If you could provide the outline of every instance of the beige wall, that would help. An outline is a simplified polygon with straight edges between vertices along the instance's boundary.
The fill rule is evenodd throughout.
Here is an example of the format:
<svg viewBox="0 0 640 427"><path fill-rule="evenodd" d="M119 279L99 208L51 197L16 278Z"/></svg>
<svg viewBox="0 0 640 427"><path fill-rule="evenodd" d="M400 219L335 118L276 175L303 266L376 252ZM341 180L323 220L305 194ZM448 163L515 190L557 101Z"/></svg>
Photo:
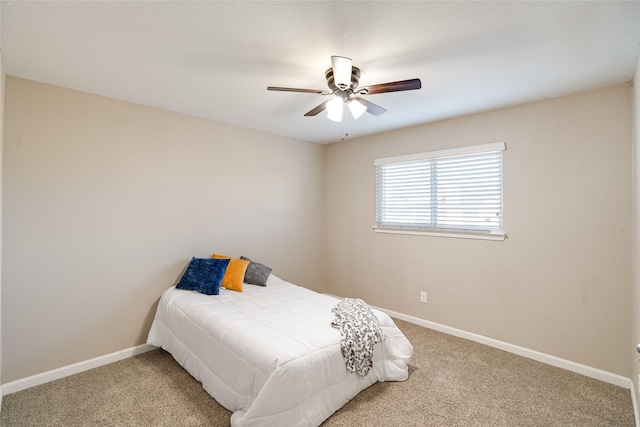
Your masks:
<svg viewBox="0 0 640 427"><path fill-rule="evenodd" d="M527 348L628 377L631 373L628 348L631 331L631 159L631 85L625 84L574 95L334 144L327 147L325 180L326 288L332 294L363 298L370 304ZM504 157L504 222L508 240L501 242L374 233L375 209L375 158L499 141L507 142ZM419 303L419 291L428 291L429 303Z"/></svg>
<svg viewBox="0 0 640 427"><path fill-rule="evenodd" d="M3 65L2 51L0 46L0 231L2 228L2 211L3 195L2 172L3 144L4 126L4 104L5 82L5 75ZM1 411L2 393L2 389L1 384L3 384L2 365L2 295L3 291L2 280L2 266L0 262L0 409ZM3 241L0 237L0 261L2 258L2 253Z"/></svg>
<svg viewBox="0 0 640 427"><path fill-rule="evenodd" d="M274 267L276 275L317 290L363 298L370 304L529 348L624 376L632 376L628 347L631 334L631 115L632 87L623 85L326 146L289 139L10 77L6 80L6 116L4 158L4 270L2 325L2 384L143 343L160 293L175 281L191 256L208 256L212 251L251 256ZM498 141L505 141L505 227L509 238L504 242L376 234L371 229L375 219L374 158ZM418 303L420 290L429 291L429 304Z"/></svg>
<svg viewBox="0 0 640 427"><path fill-rule="evenodd" d="M6 108L4 162L4 274L2 324L2 382L8 382L131 347L144 342L160 293L175 282L191 256L206 257L215 251L232 256L246 255L271 266L278 276L319 291L323 290L322 249L322 206L324 146L271 135L8 76L6 82Z"/></svg>
<svg viewBox="0 0 640 427"><path fill-rule="evenodd" d="M628 350L631 355L631 361L632 379L636 392L637 406L640 407L640 386L639 382L640 368L640 355L636 350L636 346L640 344L640 55L637 60L634 76L633 93L633 206L632 214L633 218L633 247L632 256L633 278L632 319L632 338Z"/></svg>

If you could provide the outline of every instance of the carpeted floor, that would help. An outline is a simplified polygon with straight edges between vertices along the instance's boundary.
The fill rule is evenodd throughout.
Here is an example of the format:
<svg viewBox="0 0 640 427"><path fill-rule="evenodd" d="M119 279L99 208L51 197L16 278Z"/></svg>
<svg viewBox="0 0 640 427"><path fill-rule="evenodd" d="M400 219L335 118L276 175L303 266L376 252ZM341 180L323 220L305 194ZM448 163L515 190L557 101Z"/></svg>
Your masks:
<svg viewBox="0 0 640 427"><path fill-rule="evenodd" d="M362 392L323 423L323 427L392 426L563 426L616 426L635 426L629 390L592 379L473 342L397 320L398 325L414 345L414 355L411 361L409 379L404 382L378 383ZM231 414L210 397L195 380L180 367L169 354L160 349L3 397L0 426L228 426Z"/></svg>

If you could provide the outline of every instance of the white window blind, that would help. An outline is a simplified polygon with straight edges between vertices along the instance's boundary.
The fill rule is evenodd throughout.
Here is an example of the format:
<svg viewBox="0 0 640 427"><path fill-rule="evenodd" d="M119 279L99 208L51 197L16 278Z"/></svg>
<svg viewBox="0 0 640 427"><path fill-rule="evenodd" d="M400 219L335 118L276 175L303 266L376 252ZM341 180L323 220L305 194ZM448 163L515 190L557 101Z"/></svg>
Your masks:
<svg viewBox="0 0 640 427"><path fill-rule="evenodd" d="M376 228L386 229L451 232L460 233L503 234L503 154L505 142L380 159L375 160L377 179L377 203Z"/></svg>

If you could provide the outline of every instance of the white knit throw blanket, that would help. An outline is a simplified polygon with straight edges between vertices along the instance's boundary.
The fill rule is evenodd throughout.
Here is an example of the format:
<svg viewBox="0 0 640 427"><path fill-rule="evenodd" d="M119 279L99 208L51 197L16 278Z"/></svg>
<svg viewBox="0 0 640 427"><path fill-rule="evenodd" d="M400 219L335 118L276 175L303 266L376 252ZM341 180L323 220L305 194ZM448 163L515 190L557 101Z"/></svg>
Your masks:
<svg viewBox="0 0 640 427"><path fill-rule="evenodd" d="M363 378L367 375L373 364L373 355L375 343L382 341L382 333L378 319L367 304L360 299L345 298L332 309L335 319L332 323L332 327L340 330L341 336L341 350L347 369L351 372L358 372Z"/></svg>

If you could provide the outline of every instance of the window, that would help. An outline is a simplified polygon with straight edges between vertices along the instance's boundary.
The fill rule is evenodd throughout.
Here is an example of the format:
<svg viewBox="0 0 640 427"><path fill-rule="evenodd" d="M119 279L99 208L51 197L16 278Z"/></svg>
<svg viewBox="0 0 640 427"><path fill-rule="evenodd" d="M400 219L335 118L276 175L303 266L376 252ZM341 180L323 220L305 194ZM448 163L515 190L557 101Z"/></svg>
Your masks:
<svg viewBox="0 0 640 427"><path fill-rule="evenodd" d="M456 237L482 238L504 240L503 221L503 154L505 143L501 142L461 148L379 159L375 160L377 181L376 222L374 230L378 232L413 234L435 234Z"/></svg>

